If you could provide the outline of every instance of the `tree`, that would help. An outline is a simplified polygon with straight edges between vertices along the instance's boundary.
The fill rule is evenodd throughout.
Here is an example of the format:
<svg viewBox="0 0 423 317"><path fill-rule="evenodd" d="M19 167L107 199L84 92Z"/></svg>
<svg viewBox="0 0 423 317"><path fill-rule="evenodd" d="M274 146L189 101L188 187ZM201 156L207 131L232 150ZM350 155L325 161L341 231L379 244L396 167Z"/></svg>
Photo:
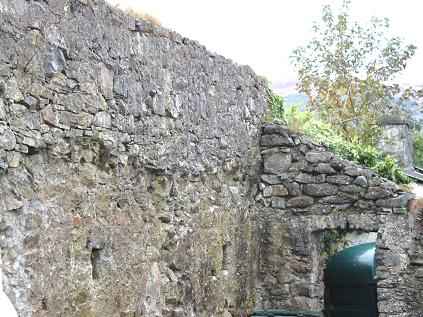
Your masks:
<svg viewBox="0 0 423 317"><path fill-rule="evenodd" d="M315 23L313 27L314 37L307 45L298 48L293 52L292 59L294 65L298 72L298 85L299 91L307 95L311 109L316 110L319 116L340 132L348 140L368 144L374 144L378 129L377 122L379 115L391 111L395 106L395 100L401 92L400 86L392 83L393 78L406 67L408 61L414 54L416 49L415 45L404 45L402 40L398 37L388 37L389 19L372 18L367 26L363 26L356 22L351 21L349 15L350 1L345 0L339 13L335 14L330 6L324 6L322 13L322 19L320 23ZM408 88L406 98L413 95Z"/></svg>

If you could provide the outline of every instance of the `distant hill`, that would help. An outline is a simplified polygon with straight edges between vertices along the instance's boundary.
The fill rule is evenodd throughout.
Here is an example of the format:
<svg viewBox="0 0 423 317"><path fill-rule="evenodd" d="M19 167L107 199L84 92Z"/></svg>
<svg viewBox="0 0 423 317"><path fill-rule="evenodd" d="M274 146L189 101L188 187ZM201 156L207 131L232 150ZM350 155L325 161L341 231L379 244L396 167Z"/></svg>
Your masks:
<svg viewBox="0 0 423 317"><path fill-rule="evenodd" d="M416 123L421 126L423 125L423 115L421 105L414 101L403 101L401 104L401 108L406 112L407 112L410 118L415 123Z"/></svg>
<svg viewBox="0 0 423 317"><path fill-rule="evenodd" d="M410 118L413 121L423 126L423 117L422 108L414 101L403 101L401 105L402 109L409 114ZM298 93L291 93L283 96L284 100L284 104L289 107L290 106L297 106L301 109L304 109L304 107L307 103L308 99L304 94ZM395 102L400 103L399 99L396 99Z"/></svg>
<svg viewBox="0 0 423 317"><path fill-rule="evenodd" d="M408 101L404 101L401 103L401 107L404 111L408 113L410 119L415 123L423 127L423 117L422 106L412 100ZM304 107L307 103L308 99L306 95L298 93L292 93L284 96L283 95L284 105L288 107L294 106L298 106L300 109L304 109ZM394 101L399 104L400 100L398 98Z"/></svg>
<svg viewBox="0 0 423 317"><path fill-rule="evenodd" d="M303 108L303 106L305 106L308 100L307 96L306 96L303 94L296 93L294 94L289 94L285 96L283 96L284 100L284 104L288 106L292 106L295 105L301 107L299 108Z"/></svg>

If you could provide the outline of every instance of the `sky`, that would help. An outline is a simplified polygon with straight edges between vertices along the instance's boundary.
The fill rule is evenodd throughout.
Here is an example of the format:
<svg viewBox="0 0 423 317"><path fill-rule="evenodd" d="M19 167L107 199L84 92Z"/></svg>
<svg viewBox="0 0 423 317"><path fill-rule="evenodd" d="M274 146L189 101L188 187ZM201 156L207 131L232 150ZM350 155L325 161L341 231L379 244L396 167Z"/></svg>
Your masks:
<svg viewBox="0 0 423 317"><path fill-rule="evenodd" d="M295 91L296 73L290 62L290 55L295 48L306 43L312 36L312 22L320 19L321 9L324 4L339 5L341 0L264 0L258 1L244 0L106 0L112 4L117 4L122 8L130 7L139 9L158 18L164 27L172 29L185 36L198 41L211 51L227 57L239 64L250 65L256 73L267 78L277 92L285 95ZM418 47L416 54L410 62L406 69L396 80L402 85L423 85L423 37L421 33L423 29L423 0L352 0L351 14L354 19L360 21L367 21L373 16L390 18L392 34L402 37L405 41Z"/></svg>

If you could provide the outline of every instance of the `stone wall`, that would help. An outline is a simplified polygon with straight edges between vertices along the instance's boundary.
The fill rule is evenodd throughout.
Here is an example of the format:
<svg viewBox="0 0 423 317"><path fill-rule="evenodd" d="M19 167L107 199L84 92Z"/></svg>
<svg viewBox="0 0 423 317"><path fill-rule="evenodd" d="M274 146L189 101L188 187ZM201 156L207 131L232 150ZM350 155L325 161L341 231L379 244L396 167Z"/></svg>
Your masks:
<svg viewBox="0 0 423 317"><path fill-rule="evenodd" d="M274 125L265 125L261 139L263 163L263 172L256 200L262 207L257 217L259 232L259 274L257 278L257 308L263 308L322 309L324 292L323 273L327 257L337 251L350 245L372 240L377 236L377 250L376 254L378 287L378 309L381 317L394 316L409 316L412 310L408 306L410 301L407 270L413 243L413 223L407 207L412 195L402 190L399 186L378 176L372 171L337 157L321 145L312 143L309 139L291 132L282 126Z"/></svg>
<svg viewBox="0 0 423 317"><path fill-rule="evenodd" d="M369 170L338 158L325 148L278 125L267 125L260 131L266 106L265 85L248 67L237 66L220 56L211 53L197 43L168 30L132 18L98 0L60 0L52 1L0 0L0 184L0 242L4 289L21 316L59 316L80 317L109 316L220 317L237 316L252 308L280 308L321 309L323 304L323 270L327 256L349 245L376 240L379 311L381 316L421 316L422 263L421 214L406 212L411 196L393 183L379 177Z"/></svg>
<svg viewBox="0 0 423 317"><path fill-rule="evenodd" d="M378 148L382 151L392 156L397 159L400 165L407 169L414 169L413 164L413 142L409 126L410 123L400 117L390 116L386 116L379 122L382 132L378 144Z"/></svg>
<svg viewBox="0 0 423 317"><path fill-rule="evenodd" d="M410 259L407 271L407 279L406 283L407 288L406 292L409 306L409 314L406 316L414 317L418 317L422 316L423 308L423 234L422 236L423 228L423 201L421 197L420 199L415 200L410 203L410 207L413 217L412 221L413 229L412 233L413 239L412 248L410 254Z"/></svg>
<svg viewBox="0 0 423 317"><path fill-rule="evenodd" d="M46 1L0 0L0 238L5 290L21 316L132 316L224 316L253 306L254 300L255 252L251 217L255 212L254 194L259 164L259 126L266 106L264 81L258 79L248 67L242 67L208 51L199 44L172 32L129 17L101 1L65 0Z"/></svg>

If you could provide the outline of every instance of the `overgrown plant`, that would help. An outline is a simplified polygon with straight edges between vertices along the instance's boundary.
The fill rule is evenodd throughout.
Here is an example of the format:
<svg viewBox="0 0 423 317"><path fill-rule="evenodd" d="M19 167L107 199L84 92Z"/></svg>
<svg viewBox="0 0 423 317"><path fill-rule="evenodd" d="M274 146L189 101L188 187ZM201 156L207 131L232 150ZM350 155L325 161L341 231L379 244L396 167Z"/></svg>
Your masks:
<svg viewBox="0 0 423 317"><path fill-rule="evenodd" d="M414 159L413 157L414 164L418 167L423 168L423 132L421 131L416 130L413 134L414 144Z"/></svg>
<svg viewBox="0 0 423 317"><path fill-rule="evenodd" d="M351 20L349 14L350 0L344 0L340 13L335 13L329 5L323 8L321 23L314 23L314 37L307 45L300 47L293 52L292 61L298 72L298 90L307 95L311 109L317 111L320 117L328 123L348 140L352 142L358 138L362 144L375 144L379 129L377 123L378 115L385 113L396 106L394 101L400 92L399 86L390 83L398 73L405 69L408 61L415 53L416 47L412 45L404 45L400 37L389 37L389 19L372 18L368 25L361 25ZM405 99L413 96L414 91L410 88L401 95Z"/></svg>
<svg viewBox="0 0 423 317"><path fill-rule="evenodd" d="M155 26L161 26L161 24L160 20L156 17L149 14L145 12L139 8L132 6L133 7L124 8L126 9L121 8L119 4L117 4L113 7L122 11L136 19L145 21Z"/></svg>
<svg viewBox="0 0 423 317"><path fill-rule="evenodd" d="M294 106L284 110L284 119L291 130L302 133L307 135L316 142L324 144L332 151L345 159L350 160L367 167L373 170L383 177L391 180L399 184L408 184L410 181L395 159L388 155L386 155L371 145L361 143L356 137L349 140L345 139L343 135L334 130L330 124L318 119L316 113L309 111L300 111L298 107Z"/></svg>
<svg viewBox="0 0 423 317"><path fill-rule="evenodd" d="M343 249L347 246L347 242L345 238L346 232L345 230L330 229L323 231L323 232L321 236L321 244L322 246L321 255L325 257L329 257L334 255L338 252Z"/></svg>
<svg viewBox="0 0 423 317"><path fill-rule="evenodd" d="M157 26L161 26L161 23L159 19L149 14L142 11L143 10L132 8L128 8L130 9L125 10L125 12L136 19L143 20L152 24L153 25Z"/></svg>
<svg viewBox="0 0 423 317"><path fill-rule="evenodd" d="M267 121L283 122L284 120L284 106L283 97L274 93L269 87L267 90L267 100L269 111L269 117L271 118L267 118Z"/></svg>

